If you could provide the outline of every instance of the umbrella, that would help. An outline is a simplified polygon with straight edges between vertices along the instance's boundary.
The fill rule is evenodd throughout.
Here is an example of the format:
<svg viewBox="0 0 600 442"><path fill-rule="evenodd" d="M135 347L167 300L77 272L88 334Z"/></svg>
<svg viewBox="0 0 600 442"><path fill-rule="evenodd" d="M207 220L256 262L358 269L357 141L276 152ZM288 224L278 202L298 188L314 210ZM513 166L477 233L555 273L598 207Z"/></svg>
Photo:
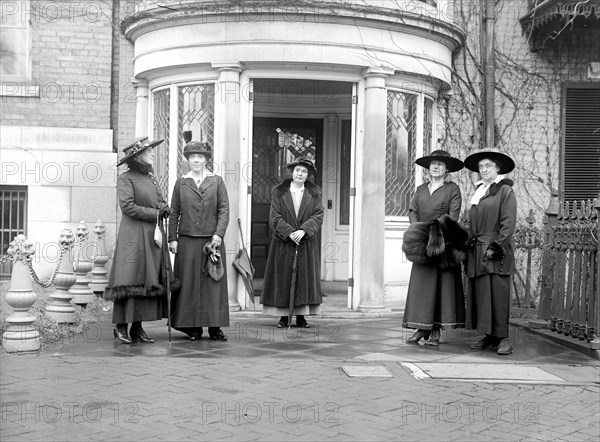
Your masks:
<svg viewBox="0 0 600 442"><path fill-rule="evenodd" d="M251 262L247 251L245 247L241 223L241 221L238 217L238 222L241 240L241 247L233 263L233 265L240 274L241 276L247 292L255 308L253 280L253 277L255 270Z"/></svg>
<svg viewBox="0 0 600 442"><path fill-rule="evenodd" d="M161 265L162 279L167 295L167 309L168 323L167 321L168 328L169 344L171 344L171 272L172 272L166 232L166 226L167 220L163 219L159 224L162 237L162 245L161 249L162 255L162 263Z"/></svg>
<svg viewBox="0 0 600 442"><path fill-rule="evenodd" d="M293 262L292 267L292 274L290 288L290 296L288 318L288 330L291 326L292 318L294 306L295 298L296 287L296 283L298 268L298 254L299 244L296 244L295 253Z"/></svg>

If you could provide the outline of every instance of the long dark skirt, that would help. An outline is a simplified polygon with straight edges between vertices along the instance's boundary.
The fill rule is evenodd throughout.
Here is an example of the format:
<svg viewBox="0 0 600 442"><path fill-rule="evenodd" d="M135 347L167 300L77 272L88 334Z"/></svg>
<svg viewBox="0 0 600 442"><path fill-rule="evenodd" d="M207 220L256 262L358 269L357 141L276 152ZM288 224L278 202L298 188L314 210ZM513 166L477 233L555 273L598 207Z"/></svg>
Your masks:
<svg viewBox="0 0 600 442"><path fill-rule="evenodd" d="M466 324L468 329L475 329L480 333L494 336L500 338L508 338L510 311L510 275L489 274L473 278L470 278L467 293L467 317Z"/></svg>
<svg viewBox="0 0 600 442"><path fill-rule="evenodd" d="M430 330L434 328L465 328L465 312L464 295L460 267L452 267L443 270L435 265L413 263L411 273L402 327L408 328Z"/></svg>
<svg viewBox="0 0 600 442"><path fill-rule="evenodd" d="M172 296L172 324L174 328L181 329L204 327L229 327L229 310L228 299L226 253L224 243L220 247L220 251L225 273L217 283L205 273L204 268L206 257L203 251L204 245L211 241L211 237L199 237L179 236L178 241L178 250L175 259L174 271L175 277L181 279L181 289L179 293Z"/></svg>
<svg viewBox="0 0 600 442"><path fill-rule="evenodd" d="M113 323L131 323L137 321L155 321L167 316L167 306L166 299L162 297L151 297L147 298L141 297L129 298L123 301L118 302L114 302L113 311Z"/></svg>

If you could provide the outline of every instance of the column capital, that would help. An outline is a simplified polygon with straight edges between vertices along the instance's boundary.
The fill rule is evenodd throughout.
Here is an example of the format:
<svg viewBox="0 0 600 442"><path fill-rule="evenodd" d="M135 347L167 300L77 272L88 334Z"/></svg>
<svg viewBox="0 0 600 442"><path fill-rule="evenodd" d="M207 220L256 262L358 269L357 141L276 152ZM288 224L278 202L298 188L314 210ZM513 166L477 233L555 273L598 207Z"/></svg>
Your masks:
<svg viewBox="0 0 600 442"><path fill-rule="evenodd" d="M148 88L148 80L139 78L132 77L131 80L132 85L136 88Z"/></svg>
<svg viewBox="0 0 600 442"><path fill-rule="evenodd" d="M213 69L215 69L220 72L224 72L231 71L235 72L240 73L244 70L244 67L242 63L238 62L216 62L211 63L211 65Z"/></svg>
<svg viewBox="0 0 600 442"><path fill-rule="evenodd" d="M370 78L385 78L394 75L394 70L390 68L380 67L370 67L362 70L362 76L367 79Z"/></svg>

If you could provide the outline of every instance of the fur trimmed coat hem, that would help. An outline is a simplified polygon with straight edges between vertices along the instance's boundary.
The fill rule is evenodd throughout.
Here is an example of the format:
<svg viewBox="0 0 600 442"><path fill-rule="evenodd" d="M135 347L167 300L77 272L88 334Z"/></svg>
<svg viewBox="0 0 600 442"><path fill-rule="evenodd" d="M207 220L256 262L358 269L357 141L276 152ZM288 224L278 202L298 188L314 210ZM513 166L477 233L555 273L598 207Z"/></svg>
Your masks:
<svg viewBox="0 0 600 442"><path fill-rule="evenodd" d="M149 287L143 285L133 285L115 286L110 288L106 288L102 298L108 301L121 302L129 298L154 298L163 296L164 290L162 286L157 286L153 285Z"/></svg>

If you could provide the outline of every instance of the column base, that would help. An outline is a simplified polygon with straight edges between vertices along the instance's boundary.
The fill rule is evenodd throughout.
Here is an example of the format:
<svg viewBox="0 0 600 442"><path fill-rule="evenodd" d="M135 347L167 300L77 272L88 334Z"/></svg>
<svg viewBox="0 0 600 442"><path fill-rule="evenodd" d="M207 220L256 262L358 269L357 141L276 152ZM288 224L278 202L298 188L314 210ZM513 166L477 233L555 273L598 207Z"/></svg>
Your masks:
<svg viewBox="0 0 600 442"><path fill-rule="evenodd" d="M241 311L242 309L240 305L236 303L237 304L230 304L229 306L229 310L230 312L234 312Z"/></svg>

